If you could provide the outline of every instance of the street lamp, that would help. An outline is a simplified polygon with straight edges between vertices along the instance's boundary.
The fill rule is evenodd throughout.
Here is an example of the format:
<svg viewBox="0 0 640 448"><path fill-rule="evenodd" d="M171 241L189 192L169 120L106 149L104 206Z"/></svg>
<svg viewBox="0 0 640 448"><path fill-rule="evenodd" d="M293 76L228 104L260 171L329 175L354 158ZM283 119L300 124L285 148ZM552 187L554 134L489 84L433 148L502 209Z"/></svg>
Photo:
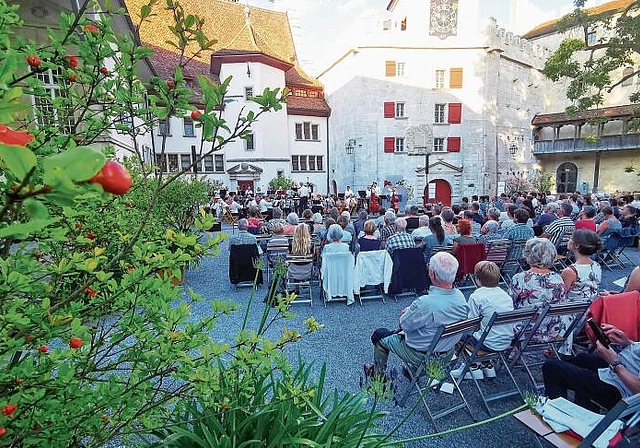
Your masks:
<svg viewBox="0 0 640 448"><path fill-rule="evenodd" d="M352 187L355 188L354 182L355 170L355 152L357 141L356 139L349 139L347 143L345 143L345 151L348 156L351 156L353 163L352 175L351 184Z"/></svg>

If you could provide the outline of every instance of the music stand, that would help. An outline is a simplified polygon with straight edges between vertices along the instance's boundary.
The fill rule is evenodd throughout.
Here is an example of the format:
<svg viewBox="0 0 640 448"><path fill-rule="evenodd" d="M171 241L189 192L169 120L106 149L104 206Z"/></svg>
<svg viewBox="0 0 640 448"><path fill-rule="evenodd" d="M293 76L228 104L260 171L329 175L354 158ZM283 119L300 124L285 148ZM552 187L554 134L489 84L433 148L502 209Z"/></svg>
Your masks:
<svg viewBox="0 0 640 448"><path fill-rule="evenodd" d="M358 190L358 194L360 198L366 198L366 191L364 190Z"/></svg>

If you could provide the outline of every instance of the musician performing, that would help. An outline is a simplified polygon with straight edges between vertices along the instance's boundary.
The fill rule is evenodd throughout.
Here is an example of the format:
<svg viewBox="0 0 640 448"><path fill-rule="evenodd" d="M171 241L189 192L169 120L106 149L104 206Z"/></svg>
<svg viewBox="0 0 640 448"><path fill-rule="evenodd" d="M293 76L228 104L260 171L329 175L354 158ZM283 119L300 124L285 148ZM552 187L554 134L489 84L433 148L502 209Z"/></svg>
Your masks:
<svg viewBox="0 0 640 448"><path fill-rule="evenodd" d="M379 196L376 182L374 182L367 187L367 193L366 191L367 198L369 202L368 209L369 214L376 214L380 208L379 201Z"/></svg>
<svg viewBox="0 0 640 448"><path fill-rule="evenodd" d="M347 210L352 214L354 213L357 207L357 200L354 193L353 192L350 188L350 186L347 186L344 194L344 198L343 209Z"/></svg>

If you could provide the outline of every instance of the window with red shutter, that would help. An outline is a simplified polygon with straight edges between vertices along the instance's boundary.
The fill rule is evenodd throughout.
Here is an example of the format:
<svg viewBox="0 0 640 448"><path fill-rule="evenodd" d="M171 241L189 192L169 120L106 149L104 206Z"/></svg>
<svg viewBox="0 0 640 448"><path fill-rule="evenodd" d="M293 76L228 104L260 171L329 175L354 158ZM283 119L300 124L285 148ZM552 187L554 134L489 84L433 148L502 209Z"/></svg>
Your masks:
<svg viewBox="0 0 640 448"><path fill-rule="evenodd" d="M387 153L394 153L395 151L395 137L384 137L384 152Z"/></svg>
<svg viewBox="0 0 640 448"><path fill-rule="evenodd" d="M453 124L457 124L461 123L461 119L462 105L461 103L449 103L448 108L448 123Z"/></svg>
<svg viewBox="0 0 640 448"><path fill-rule="evenodd" d="M395 103L393 102L384 102L384 118L394 118L395 116Z"/></svg>
<svg viewBox="0 0 640 448"><path fill-rule="evenodd" d="M447 152L460 152L461 146L461 138L459 137L448 137L447 140Z"/></svg>

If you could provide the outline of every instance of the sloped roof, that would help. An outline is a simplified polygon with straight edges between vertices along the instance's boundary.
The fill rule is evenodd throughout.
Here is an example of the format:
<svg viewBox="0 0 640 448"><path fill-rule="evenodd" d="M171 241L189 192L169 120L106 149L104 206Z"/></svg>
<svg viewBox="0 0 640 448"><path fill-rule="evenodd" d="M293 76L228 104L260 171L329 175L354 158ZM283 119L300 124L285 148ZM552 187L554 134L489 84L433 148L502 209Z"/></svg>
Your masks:
<svg viewBox="0 0 640 448"><path fill-rule="evenodd" d="M565 112L541 114L535 115L532 121L532 125L537 126L577 122L583 122L598 118L609 118L611 119L621 117L636 116L640 111L638 106L626 105L619 106L607 107L596 109L590 109L578 112L570 115Z"/></svg>
<svg viewBox="0 0 640 448"><path fill-rule="evenodd" d="M312 98L298 97L291 95L286 99L288 113L294 115L305 115L330 116L330 109L324 98Z"/></svg>
<svg viewBox="0 0 640 448"><path fill-rule="evenodd" d="M622 12L631 4L635 2L635 0L616 0L586 9L585 12L589 15L595 16ZM530 39L539 37L556 32L557 30L557 24L560 18L558 18L543 23L537 26L523 35L522 37L526 39Z"/></svg>
<svg viewBox="0 0 640 448"><path fill-rule="evenodd" d="M306 85L321 87L320 82L307 74L300 68L288 18L286 13L248 6L249 19L247 19L247 5L226 0L182 0L180 3L186 14L195 14L204 20L203 31L208 38L217 40L210 51L200 53L195 59L209 66L211 59L211 54L220 51L261 53L292 65L300 78ZM140 39L144 44L175 52L175 48L166 42L177 40L167 26L173 22L172 11L168 10L163 2L159 2L152 11L155 15L140 26ZM135 25L140 24L140 10L143 5L148 4L148 0L124 0L132 20ZM190 48L192 52L189 56L197 49L193 44Z"/></svg>

